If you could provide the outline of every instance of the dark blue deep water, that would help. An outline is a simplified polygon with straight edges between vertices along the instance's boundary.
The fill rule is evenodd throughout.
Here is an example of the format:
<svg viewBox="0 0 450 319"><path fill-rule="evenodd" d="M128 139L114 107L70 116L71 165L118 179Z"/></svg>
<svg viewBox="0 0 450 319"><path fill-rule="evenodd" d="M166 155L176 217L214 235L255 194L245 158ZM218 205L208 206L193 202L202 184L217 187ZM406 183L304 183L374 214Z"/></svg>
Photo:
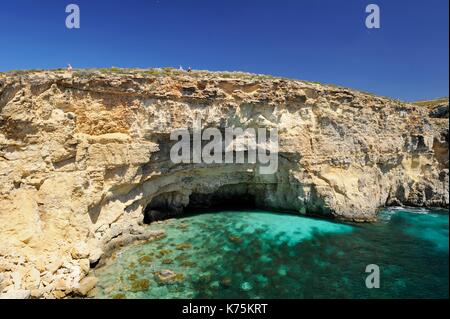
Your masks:
<svg viewBox="0 0 450 319"><path fill-rule="evenodd" d="M393 208L381 212L377 224L346 224L300 216L260 211L229 211L201 214L150 225L154 229L164 229L167 235L160 240L128 247L123 250L106 266L95 271L99 279L97 298L449 298L449 211L435 210ZM366 275L365 270L368 264L377 264L380 270L380 289L368 289L365 284ZM175 277L169 283L158 280L157 273L169 269Z"/></svg>

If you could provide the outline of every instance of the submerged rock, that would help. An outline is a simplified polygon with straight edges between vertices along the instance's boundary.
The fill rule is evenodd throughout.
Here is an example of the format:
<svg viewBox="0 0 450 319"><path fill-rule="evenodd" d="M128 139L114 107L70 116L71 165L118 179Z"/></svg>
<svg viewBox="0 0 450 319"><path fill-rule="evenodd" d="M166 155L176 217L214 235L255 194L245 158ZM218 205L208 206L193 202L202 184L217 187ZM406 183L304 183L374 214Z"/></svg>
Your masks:
<svg viewBox="0 0 450 319"><path fill-rule="evenodd" d="M138 257L140 258L138 259L141 264L147 264L151 262L153 260L151 256L147 255L143 255L145 256Z"/></svg>
<svg viewBox="0 0 450 319"><path fill-rule="evenodd" d="M185 250L190 249L192 248L192 244L190 243L180 243L182 244L177 244L176 247L176 249L181 250Z"/></svg>
<svg viewBox="0 0 450 319"><path fill-rule="evenodd" d="M242 239L240 237L236 236L231 236L230 235L229 240L235 243L241 243L242 241Z"/></svg>
<svg viewBox="0 0 450 319"><path fill-rule="evenodd" d="M149 280L145 279L139 279L141 280L136 280L132 282L131 291L134 292L145 291L149 289L150 284Z"/></svg>
<svg viewBox="0 0 450 319"><path fill-rule="evenodd" d="M166 265L168 264L172 264L173 262L173 260L169 258L165 258L167 259L163 259L161 262L161 263Z"/></svg>
<svg viewBox="0 0 450 319"><path fill-rule="evenodd" d="M178 282L184 280L184 275L179 273L174 272L170 270L162 270L160 271L156 271L155 274L155 278L158 283L163 284L170 284Z"/></svg>
<svg viewBox="0 0 450 319"><path fill-rule="evenodd" d="M220 282L221 285L226 288L230 287L232 283L232 279L229 277L225 277L221 279Z"/></svg>

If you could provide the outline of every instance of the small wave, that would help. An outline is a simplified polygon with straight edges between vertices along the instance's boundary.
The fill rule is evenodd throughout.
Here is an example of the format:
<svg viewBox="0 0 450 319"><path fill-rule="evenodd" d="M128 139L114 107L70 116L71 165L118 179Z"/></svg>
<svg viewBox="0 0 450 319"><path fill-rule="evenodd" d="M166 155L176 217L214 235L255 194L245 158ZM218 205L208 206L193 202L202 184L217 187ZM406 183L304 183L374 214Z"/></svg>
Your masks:
<svg viewBox="0 0 450 319"><path fill-rule="evenodd" d="M379 213L378 218L380 221L385 222L389 222L394 215L401 213L415 215L426 215L434 218L439 217L439 214L436 214L436 212L426 208L410 207L402 207L398 206L400 207L391 207L387 208L381 212Z"/></svg>
<svg viewBox="0 0 450 319"><path fill-rule="evenodd" d="M378 220L383 222L388 222L391 220L392 216L396 214L400 211L404 211L405 210L401 207L393 207L393 209L385 210L381 211L378 215Z"/></svg>
<svg viewBox="0 0 450 319"><path fill-rule="evenodd" d="M408 210L405 207L397 206L393 207L390 207L386 210L387 212L392 211L403 211Z"/></svg>

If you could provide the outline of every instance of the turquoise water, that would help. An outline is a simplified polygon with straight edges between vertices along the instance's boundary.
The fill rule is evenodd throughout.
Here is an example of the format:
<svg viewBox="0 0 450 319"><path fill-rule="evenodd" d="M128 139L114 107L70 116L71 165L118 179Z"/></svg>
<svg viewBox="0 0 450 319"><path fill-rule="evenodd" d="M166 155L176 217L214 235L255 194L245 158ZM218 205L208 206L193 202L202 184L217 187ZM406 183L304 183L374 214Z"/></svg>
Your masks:
<svg viewBox="0 0 450 319"><path fill-rule="evenodd" d="M110 264L95 271L99 279L97 298L448 298L449 282L449 219L447 211L434 211L419 209L390 209L380 213L379 222L372 224L345 224L299 216L260 211L220 212L191 216L148 226L154 229L165 229L167 236L157 241L131 246L122 250ZM368 289L365 285L366 274L365 270L368 263L380 266L380 289ZM171 281L164 282L156 275L163 270L171 270Z"/></svg>

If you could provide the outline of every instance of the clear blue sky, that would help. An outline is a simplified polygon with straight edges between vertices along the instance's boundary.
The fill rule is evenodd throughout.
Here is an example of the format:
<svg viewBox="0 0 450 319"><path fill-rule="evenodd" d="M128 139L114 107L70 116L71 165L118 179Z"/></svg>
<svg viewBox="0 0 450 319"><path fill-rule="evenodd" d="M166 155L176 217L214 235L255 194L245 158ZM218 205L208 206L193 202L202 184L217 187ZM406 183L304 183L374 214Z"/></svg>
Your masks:
<svg viewBox="0 0 450 319"><path fill-rule="evenodd" d="M195 69L224 70L240 70L337 84L406 100L414 100L448 96L449 32L449 0L272 0L128 0L124 1L104 0L16 0L0 2L0 71L20 69L65 67L69 62L75 67L139 67L190 66ZM70 3L77 3L81 10L81 30L70 30L65 28L65 6ZM365 29L365 5L375 3L381 7L381 29Z"/></svg>

